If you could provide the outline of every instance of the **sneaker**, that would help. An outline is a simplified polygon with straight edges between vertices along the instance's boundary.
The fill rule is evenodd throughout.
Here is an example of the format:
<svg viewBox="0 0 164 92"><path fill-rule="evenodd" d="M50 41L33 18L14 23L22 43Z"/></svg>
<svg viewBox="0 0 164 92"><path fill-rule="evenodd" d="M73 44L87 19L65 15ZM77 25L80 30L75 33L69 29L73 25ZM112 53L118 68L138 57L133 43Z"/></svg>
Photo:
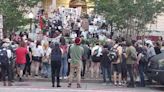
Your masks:
<svg viewBox="0 0 164 92"><path fill-rule="evenodd" d="M59 85L57 85L57 87L62 87Z"/></svg>
<svg viewBox="0 0 164 92"><path fill-rule="evenodd" d="M114 83L115 86L117 86L117 83Z"/></svg>
<svg viewBox="0 0 164 92"><path fill-rule="evenodd" d="M62 78L63 77L58 78L61 80Z"/></svg>
<svg viewBox="0 0 164 92"><path fill-rule="evenodd" d="M19 82L23 82L22 78L19 78Z"/></svg>
<svg viewBox="0 0 164 92"><path fill-rule="evenodd" d="M69 77L65 76L64 79L67 79Z"/></svg>
<svg viewBox="0 0 164 92"><path fill-rule="evenodd" d="M121 82L117 85L122 86L122 83Z"/></svg>

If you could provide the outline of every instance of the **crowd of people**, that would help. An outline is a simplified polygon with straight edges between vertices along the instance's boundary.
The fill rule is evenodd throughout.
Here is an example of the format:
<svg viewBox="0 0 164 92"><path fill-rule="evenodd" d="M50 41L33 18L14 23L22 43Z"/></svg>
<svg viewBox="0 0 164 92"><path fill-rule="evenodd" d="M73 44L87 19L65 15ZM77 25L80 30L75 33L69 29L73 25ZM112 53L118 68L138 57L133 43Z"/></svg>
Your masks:
<svg viewBox="0 0 164 92"><path fill-rule="evenodd" d="M71 87L72 82L73 78L77 77L77 88L81 88L81 79L90 78L94 79L102 78L104 83L108 83L112 84L116 86L120 86L135 87L135 82L137 77L139 76L140 80L139 86L144 87L146 86L145 79L145 72L149 59L156 55L161 53L161 42L157 42L153 43L152 41L148 40L144 41L140 40L134 41L126 40L122 37L115 39L116 40L108 39L103 45L98 39L96 43L87 43L82 37L77 37L73 40L68 43L64 37L61 37L59 42L39 41L33 41L28 38L25 42L23 39L18 42L11 41L7 38L4 38L1 42L0 51L1 79L6 87L6 75L8 79L8 86L12 86L12 81L19 80L20 82L25 80L23 78L35 77L33 78L40 76L44 78L51 78L52 82L52 87L55 87L55 79L57 83L56 87L61 87L60 82L61 79L69 79L68 87ZM130 80L127 79L130 78Z"/></svg>
<svg viewBox="0 0 164 92"><path fill-rule="evenodd" d="M158 42L153 43L152 41L148 40L134 40L126 39L123 37L119 37L112 39L113 33L109 32L106 23L96 16L93 18L89 17L89 19L86 17L75 19L68 15L66 21L61 21L58 12L54 20L48 20L46 25L42 25L44 31L40 33L46 36L54 38L59 38L58 41L50 41L46 39L30 39L27 33L16 35L10 36L9 38L5 37L0 43L0 63L1 69L0 76L3 83L5 87L7 85L6 80L6 76L8 79L8 86L12 86L12 82L16 80L20 81L25 81L24 79L29 77L36 78L36 77L51 78L52 83L52 87L61 87L60 80L68 79L68 87L71 87L73 78L77 77L77 88L81 88L81 79L91 78L94 79L102 79L103 83L112 84L116 86L120 86L135 87L138 75L140 79L139 86L145 87L145 72L149 59L156 55L161 53L161 47L162 39ZM95 42L88 42L88 39L93 39L94 37ZM71 39L69 42L65 37L70 37ZM55 81L58 83L55 85Z"/></svg>

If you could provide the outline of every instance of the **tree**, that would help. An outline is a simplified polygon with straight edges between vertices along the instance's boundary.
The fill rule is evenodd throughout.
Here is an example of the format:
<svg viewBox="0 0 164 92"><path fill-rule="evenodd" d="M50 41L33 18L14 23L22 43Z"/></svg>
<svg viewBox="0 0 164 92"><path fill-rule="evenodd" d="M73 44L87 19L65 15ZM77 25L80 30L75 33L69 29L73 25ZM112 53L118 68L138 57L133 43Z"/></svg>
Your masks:
<svg viewBox="0 0 164 92"><path fill-rule="evenodd" d="M153 23L154 19L162 12L164 11L164 0L158 1L160 0L92 0L95 1L95 8L97 13L100 14L105 14L107 20L109 20L116 25L116 29L127 30L127 35L128 33L137 32L141 32L141 30L145 29L146 25L150 23Z"/></svg>
<svg viewBox="0 0 164 92"><path fill-rule="evenodd" d="M29 23L29 19L26 19L24 16L24 15L31 10L29 9L35 6L33 5L35 5L41 0L0 0L1 4L0 2L0 15L1 13L4 17L4 30L7 31L14 31L20 26L24 26L28 24Z"/></svg>

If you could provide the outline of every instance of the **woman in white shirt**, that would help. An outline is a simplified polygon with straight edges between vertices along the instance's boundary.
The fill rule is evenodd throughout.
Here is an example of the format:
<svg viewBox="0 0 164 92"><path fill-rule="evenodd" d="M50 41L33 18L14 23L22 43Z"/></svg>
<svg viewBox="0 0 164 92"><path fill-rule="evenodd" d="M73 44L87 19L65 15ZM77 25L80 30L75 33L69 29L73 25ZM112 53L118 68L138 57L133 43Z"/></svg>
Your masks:
<svg viewBox="0 0 164 92"><path fill-rule="evenodd" d="M50 77L50 60L51 62L50 58L51 52L51 48L49 46L49 42L44 42L43 47L43 55L42 60L43 64L42 71L43 77L46 77L44 78Z"/></svg>
<svg viewBox="0 0 164 92"><path fill-rule="evenodd" d="M35 74L35 76L38 76L39 72L39 67L41 63L43 54L43 49L39 40L38 42L37 40L36 45L36 46L32 48L32 54L33 58L32 56L33 62L33 67Z"/></svg>

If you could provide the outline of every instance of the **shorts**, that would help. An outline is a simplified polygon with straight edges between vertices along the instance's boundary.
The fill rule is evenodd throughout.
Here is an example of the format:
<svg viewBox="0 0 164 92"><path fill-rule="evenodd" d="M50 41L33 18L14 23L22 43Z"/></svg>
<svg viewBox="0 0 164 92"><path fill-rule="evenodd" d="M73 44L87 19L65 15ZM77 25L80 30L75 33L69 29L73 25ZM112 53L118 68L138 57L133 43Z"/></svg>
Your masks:
<svg viewBox="0 0 164 92"><path fill-rule="evenodd" d="M42 61L41 57L35 56L33 56L32 59L34 62L41 62Z"/></svg>
<svg viewBox="0 0 164 92"><path fill-rule="evenodd" d="M18 64L16 65L18 69L19 68L21 69L19 70L24 70L25 66L25 64Z"/></svg>
<svg viewBox="0 0 164 92"><path fill-rule="evenodd" d="M113 70L114 72L121 73L122 72L121 69L121 63L117 64L113 64Z"/></svg>

